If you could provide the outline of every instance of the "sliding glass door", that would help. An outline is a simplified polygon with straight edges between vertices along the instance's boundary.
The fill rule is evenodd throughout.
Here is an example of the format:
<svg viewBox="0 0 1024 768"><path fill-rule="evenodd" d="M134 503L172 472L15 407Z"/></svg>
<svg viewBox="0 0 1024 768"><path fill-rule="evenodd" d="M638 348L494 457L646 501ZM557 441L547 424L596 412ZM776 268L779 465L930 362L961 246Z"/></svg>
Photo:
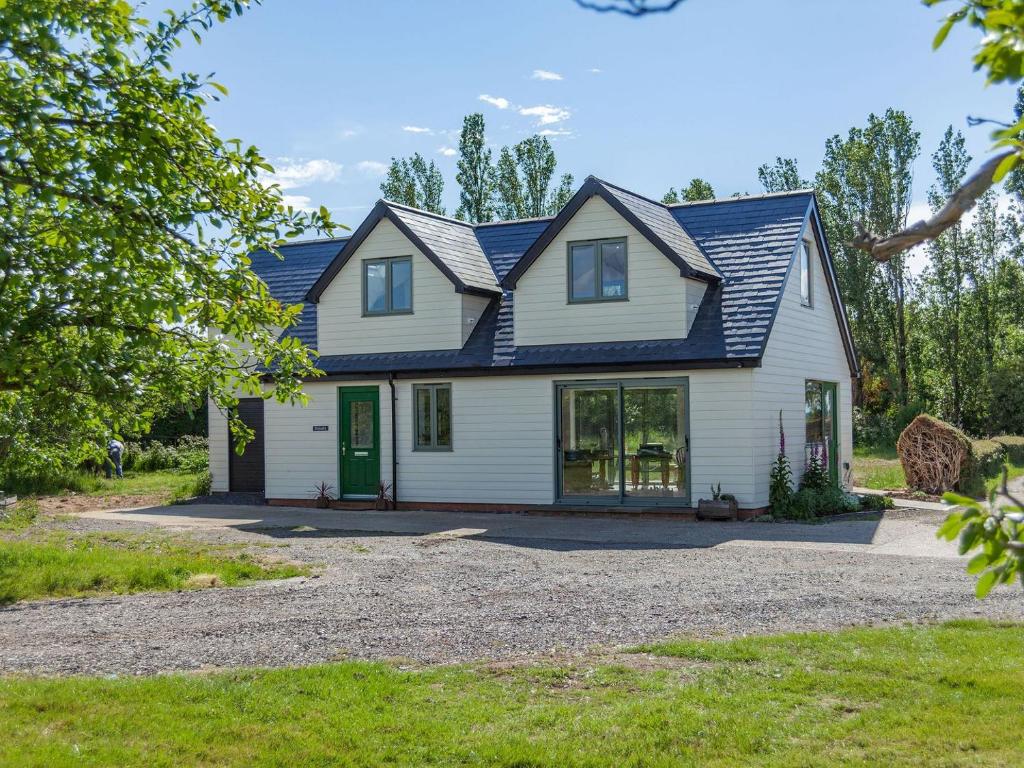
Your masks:
<svg viewBox="0 0 1024 768"><path fill-rule="evenodd" d="M687 505L689 501L689 452L686 379L635 379L609 382L579 382L558 384L556 448L558 463L558 497L564 501L605 504L626 503Z"/></svg>

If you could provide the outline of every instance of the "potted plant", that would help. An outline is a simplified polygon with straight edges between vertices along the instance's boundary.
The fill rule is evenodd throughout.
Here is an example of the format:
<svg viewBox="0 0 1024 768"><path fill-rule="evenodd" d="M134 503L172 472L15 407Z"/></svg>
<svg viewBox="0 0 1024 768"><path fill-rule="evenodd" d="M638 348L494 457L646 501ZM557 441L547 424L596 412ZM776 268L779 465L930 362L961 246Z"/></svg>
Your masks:
<svg viewBox="0 0 1024 768"><path fill-rule="evenodd" d="M332 500L332 495L333 487L325 482L322 482L314 486L316 507L320 509L325 509L329 508Z"/></svg>
<svg viewBox="0 0 1024 768"><path fill-rule="evenodd" d="M737 519L737 504L735 496L729 493L722 493L720 484L711 486L712 499L700 499L698 503L698 519L726 520Z"/></svg>
<svg viewBox="0 0 1024 768"><path fill-rule="evenodd" d="M394 499L392 491L392 484L384 482L380 482L378 489L378 493L376 501L376 509L379 511L385 511L393 508L394 504Z"/></svg>

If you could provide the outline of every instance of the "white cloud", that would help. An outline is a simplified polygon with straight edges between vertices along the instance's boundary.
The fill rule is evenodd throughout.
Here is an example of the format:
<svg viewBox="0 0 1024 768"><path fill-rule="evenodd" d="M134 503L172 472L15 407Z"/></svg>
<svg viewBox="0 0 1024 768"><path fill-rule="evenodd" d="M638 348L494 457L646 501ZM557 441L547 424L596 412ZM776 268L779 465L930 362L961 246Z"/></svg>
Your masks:
<svg viewBox="0 0 1024 768"><path fill-rule="evenodd" d="M278 158L278 164L273 173L261 173L261 179L266 185L276 184L283 190L292 189L314 183L333 181L341 173L342 165L326 159L316 159L305 161L298 161L287 158Z"/></svg>
<svg viewBox="0 0 1024 768"><path fill-rule="evenodd" d="M457 155L457 150L449 146L442 146L437 149L438 153L446 157L451 157Z"/></svg>
<svg viewBox="0 0 1024 768"><path fill-rule="evenodd" d="M509 108L510 102L506 99L502 97L496 97L485 94L481 94L478 99L495 107L502 110Z"/></svg>
<svg viewBox="0 0 1024 768"><path fill-rule="evenodd" d="M540 69L534 69L532 75L532 79L548 81L559 81L564 79L562 75L551 71Z"/></svg>
<svg viewBox="0 0 1024 768"><path fill-rule="evenodd" d="M338 138L344 140L352 138L360 134L361 131L357 129L341 129L338 134Z"/></svg>
<svg viewBox="0 0 1024 768"><path fill-rule="evenodd" d="M372 177L380 177L385 175L389 166L382 162L370 160L364 160L356 164L357 170L364 175Z"/></svg>
<svg viewBox="0 0 1024 768"><path fill-rule="evenodd" d="M539 105L531 107L523 107L518 110L520 115L537 118L537 125L548 125L558 123L567 120L571 115L570 111L567 109L550 105Z"/></svg>
<svg viewBox="0 0 1024 768"><path fill-rule="evenodd" d="M421 134L422 133L426 133L428 134L432 132L431 129L425 127L410 125L402 125L402 130L406 132Z"/></svg>
<svg viewBox="0 0 1024 768"><path fill-rule="evenodd" d="M588 72L592 74L599 74L603 71L599 68L591 68L587 70L589 71Z"/></svg>
<svg viewBox="0 0 1024 768"><path fill-rule="evenodd" d="M313 210L310 197L303 195L282 195L282 204L287 207L289 206L298 210Z"/></svg>
<svg viewBox="0 0 1024 768"><path fill-rule="evenodd" d="M573 135L573 131L562 129L544 129L538 132L540 136L556 137L563 136L569 136Z"/></svg>

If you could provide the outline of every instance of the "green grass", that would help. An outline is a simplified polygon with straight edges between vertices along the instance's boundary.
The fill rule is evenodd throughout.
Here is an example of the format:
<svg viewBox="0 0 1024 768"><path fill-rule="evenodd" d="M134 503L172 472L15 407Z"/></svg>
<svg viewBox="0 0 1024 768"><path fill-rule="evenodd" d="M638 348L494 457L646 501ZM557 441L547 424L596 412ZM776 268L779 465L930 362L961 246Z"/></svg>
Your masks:
<svg viewBox="0 0 1024 768"><path fill-rule="evenodd" d="M877 490L898 489L903 489L907 486L905 476L894 447L890 446L876 447L859 447L854 448L853 471L853 485Z"/></svg>
<svg viewBox="0 0 1024 768"><path fill-rule="evenodd" d="M1001 474L993 478L986 479L985 484L985 497L987 498L994 490L998 491L1001 487L1002 483L1002 476ZM1008 473L1008 480L1013 480L1024 475L1024 465L1018 464L1011 461L1007 461Z"/></svg>
<svg viewBox="0 0 1024 768"><path fill-rule="evenodd" d="M267 563L257 560L235 547L210 545L162 536L146 536L131 534L100 534L78 535L59 533L43 533L34 536L0 539L0 605L25 600L52 597L76 597L100 594L182 589L194 586L209 586L214 583L231 586L254 580L291 577L309 572L306 567L289 563Z"/></svg>
<svg viewBox="0 0 1024 768"><path fill-rule="evenodd" d="M22 478L7 481L5 488L23 497L37 496L65 495L73 493L97 497L121 495L155 495L167 500L175 500L187 498L195 494L197 484L202 478L204 473L188 473L165 470L146 472L138 471L126 472L123 479L107 479L103 476L84 472L77 472L54 476L43 476L32 478Z"/></svg>
<svg viewBox="0 0 1024 768"><path fill-rule="evenodd" d="M667 669L538 666L496 670L483 667L439 667L406 671L384 664L350 662L307 668L131 678L0 678L1 763L5 766L193 766L717 766L941 766L1018 764L1024 747L1020 691L1024 683L1024 630L1019 626L961 623L932 627L869 629L716 642L677 642L647 649L666 656Z"/></svg>

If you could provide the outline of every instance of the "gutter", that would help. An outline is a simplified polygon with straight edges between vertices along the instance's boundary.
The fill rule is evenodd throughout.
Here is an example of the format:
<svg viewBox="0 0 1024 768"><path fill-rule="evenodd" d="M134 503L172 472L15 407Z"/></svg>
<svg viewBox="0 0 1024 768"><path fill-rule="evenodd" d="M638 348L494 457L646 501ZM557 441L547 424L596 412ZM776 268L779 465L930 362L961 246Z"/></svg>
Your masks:
<svg viewBox="0 0 1024 768"><path fill-rule="evenodd" d="M396 402L396 390L394 382L395 376L393 372L388 372L388 382L390 390L391 418L391 452L392 474L392 492L393 506L397 509L398 500L399 496L398 491L398 474L397 441Z"/></svg>

